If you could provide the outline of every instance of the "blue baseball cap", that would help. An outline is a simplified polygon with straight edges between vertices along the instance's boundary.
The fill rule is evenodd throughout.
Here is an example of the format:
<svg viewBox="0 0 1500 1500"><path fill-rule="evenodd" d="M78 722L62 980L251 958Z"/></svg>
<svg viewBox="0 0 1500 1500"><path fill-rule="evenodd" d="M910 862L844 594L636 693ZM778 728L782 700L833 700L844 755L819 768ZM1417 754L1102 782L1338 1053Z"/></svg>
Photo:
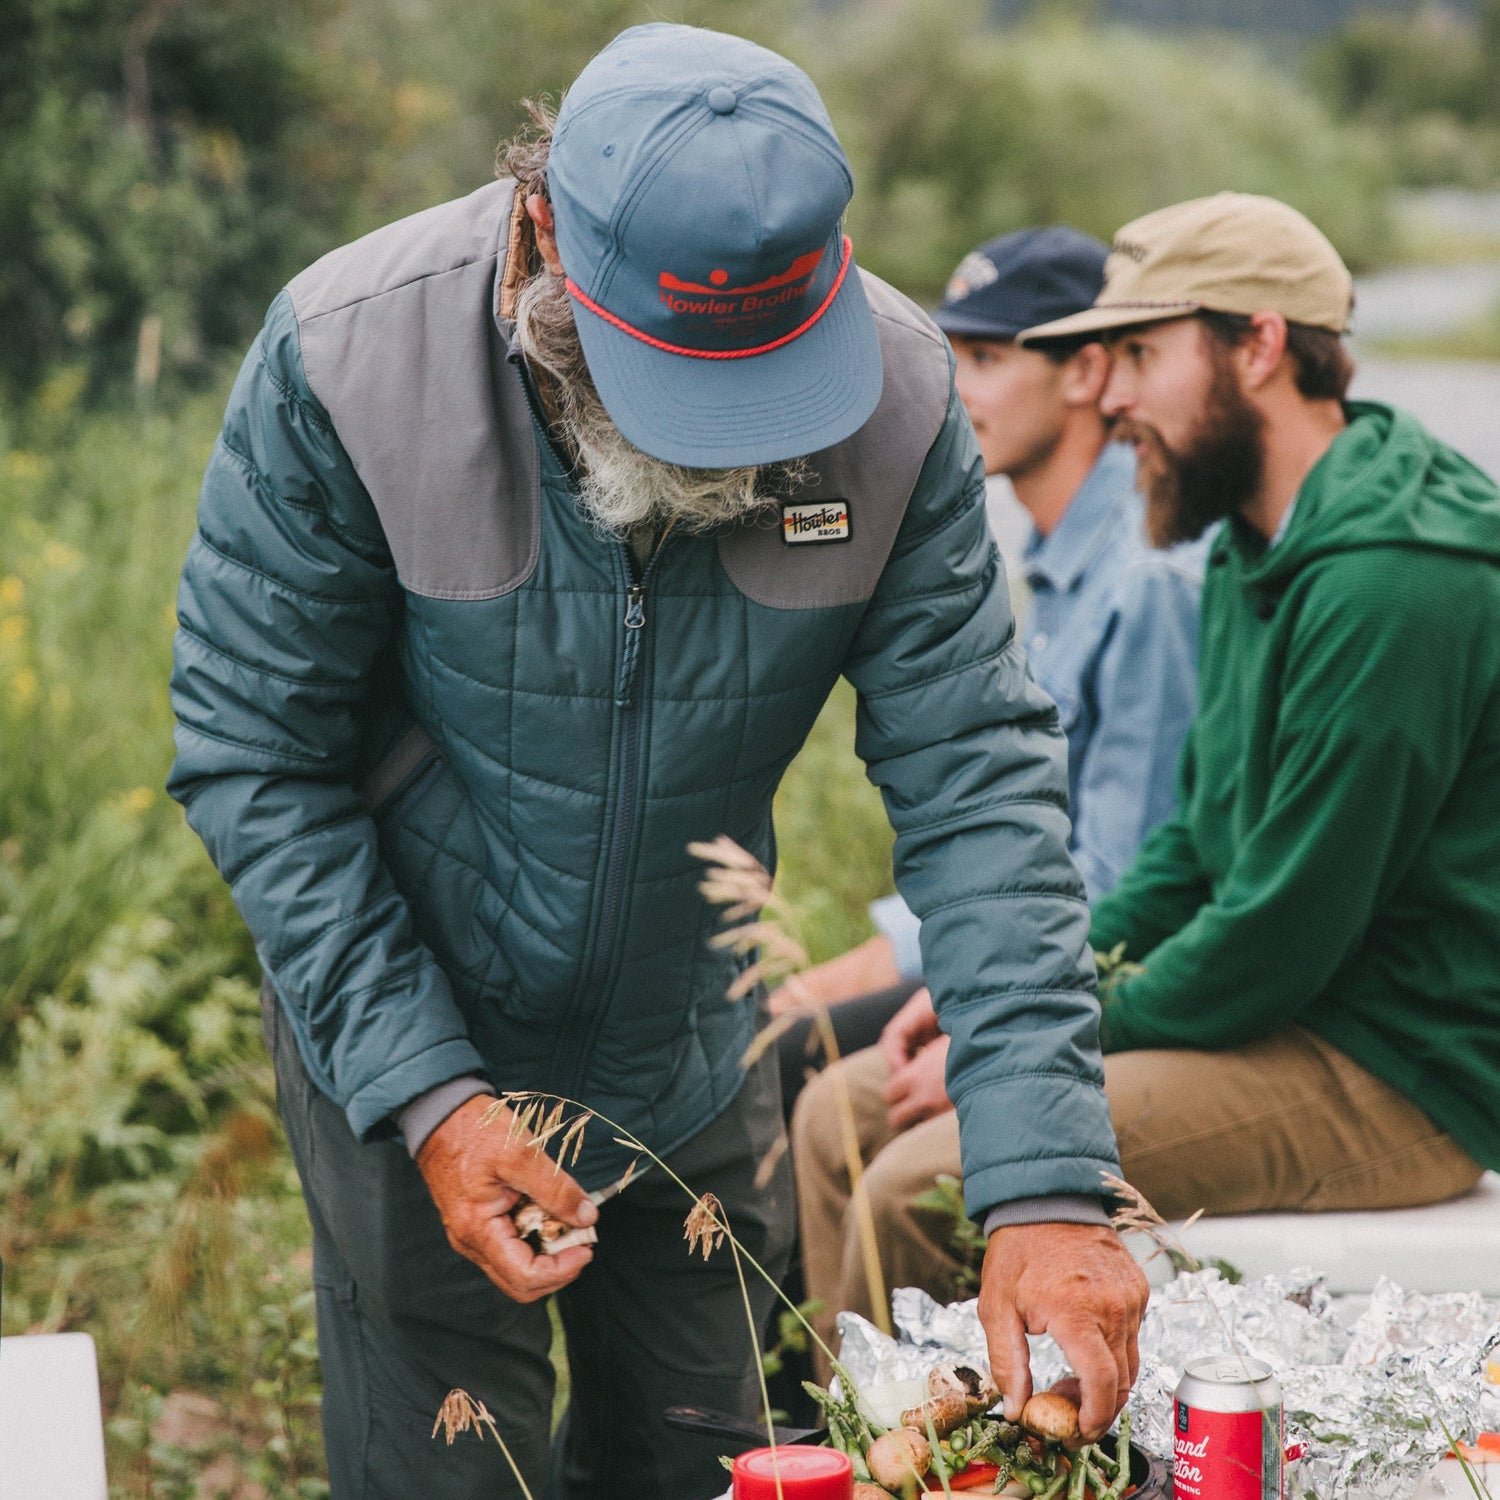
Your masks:
<svg viewBox="0 0 1500 1500"><path fill-rule="evenodd" d="M1057 225L1025 229L988 241L963 259L948 283L943 301L931 316L946 334L1009 341L1024 330L1090 308L1102 289L1108 246L1073 228Z"/></svg>
<svg viewBox="0 0 1500 1500"><path fill-rule="evenodd" d="M694 467L721 468L769 462L811 453L847 438L869 418L881 395L883 367L874 322L841 220L853 188L850 167L812 81L789 61L742 38L661 22L625 30L586 66L563 98L546 168L557 241L585 358L607 413L631 443L657 459Z"/></svg>

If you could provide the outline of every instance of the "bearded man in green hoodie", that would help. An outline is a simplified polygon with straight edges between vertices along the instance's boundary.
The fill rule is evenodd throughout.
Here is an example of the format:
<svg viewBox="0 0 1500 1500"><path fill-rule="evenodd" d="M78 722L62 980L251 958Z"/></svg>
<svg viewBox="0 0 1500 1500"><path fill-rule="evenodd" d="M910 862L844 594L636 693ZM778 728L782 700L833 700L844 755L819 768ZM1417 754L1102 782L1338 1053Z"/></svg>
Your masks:
<svg viewBox="0 0 1500 1500"><path fill-rule="evenodd" d="M1270 199L1225 193L1151 213L1118 233L1095 307L1021 335L1023 345L1102 335L1116 356L1101 406L1136 448L1154 541L1176 543L1224 522L1211 547L1202 606L1198 710L1184 750L1176 808L1092 915L1092 942L1139 964L1105 996L1102 1026L1108 1092L1125 1172L1164 1213L1395 1207L1439 1200L1467 1190L1485 1167L1500 1167L1500 494L1489 478L1397 409L1343 399L1353 369L1340 339L1352 305L1352 280L1332 246L1300 213Z"/></svg>

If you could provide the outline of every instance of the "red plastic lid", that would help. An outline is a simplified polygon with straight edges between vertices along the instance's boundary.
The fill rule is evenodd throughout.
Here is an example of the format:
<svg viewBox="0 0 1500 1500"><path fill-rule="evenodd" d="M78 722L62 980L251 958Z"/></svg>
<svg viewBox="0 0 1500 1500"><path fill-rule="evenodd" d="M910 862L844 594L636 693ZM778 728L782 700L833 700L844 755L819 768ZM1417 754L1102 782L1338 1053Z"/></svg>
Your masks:
<svg viewBox="0 0 1500 1500"><path fill-rule="evenodd" d="M751 1450L738 1456L733 1465L733 1500L777 1500L777 1479L779 1475L782 1500L853 1500L853 1469L849 1456L832 1448L779 1446Z"/></svg>

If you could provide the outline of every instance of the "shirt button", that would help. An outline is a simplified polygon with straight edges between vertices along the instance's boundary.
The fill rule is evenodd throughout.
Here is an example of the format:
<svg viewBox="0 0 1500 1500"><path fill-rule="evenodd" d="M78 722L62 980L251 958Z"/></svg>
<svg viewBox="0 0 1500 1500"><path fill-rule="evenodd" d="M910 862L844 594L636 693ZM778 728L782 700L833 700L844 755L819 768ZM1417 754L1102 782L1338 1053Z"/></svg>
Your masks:
<svg viewBox="0 0 1500 1500"><path fill-rule="evenodd" d="M1039 633L1032 637L1032 646L1033 650L1039 652L1045 650L1049 643L1049 637L1044 633Z"/></svg>

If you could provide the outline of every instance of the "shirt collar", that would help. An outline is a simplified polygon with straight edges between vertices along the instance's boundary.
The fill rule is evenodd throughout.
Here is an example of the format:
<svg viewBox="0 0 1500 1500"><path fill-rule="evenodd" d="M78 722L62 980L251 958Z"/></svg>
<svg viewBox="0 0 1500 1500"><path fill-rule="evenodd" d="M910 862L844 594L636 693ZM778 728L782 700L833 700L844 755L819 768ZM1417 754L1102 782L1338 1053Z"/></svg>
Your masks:
<svg viewBox="0 0 1500 1500"><path fill-rule="evenodd" d="M1078 582L1106 540L1121 497L1134 492L1135 458L1130 448L1118 443L1108 441L1051 533L1045 536L1035 531L1024 556L1026 576L1033 588L1045 587L1058 592L1067 592Z"/></svg>
<svg viewBox="0 0 1500 1500"><path fill-rule="evenodd" d="M1275 547L1283 540L1290 526L1297 507L1297 496L1294 495L1267 544L1267 551Z"/></svg>

